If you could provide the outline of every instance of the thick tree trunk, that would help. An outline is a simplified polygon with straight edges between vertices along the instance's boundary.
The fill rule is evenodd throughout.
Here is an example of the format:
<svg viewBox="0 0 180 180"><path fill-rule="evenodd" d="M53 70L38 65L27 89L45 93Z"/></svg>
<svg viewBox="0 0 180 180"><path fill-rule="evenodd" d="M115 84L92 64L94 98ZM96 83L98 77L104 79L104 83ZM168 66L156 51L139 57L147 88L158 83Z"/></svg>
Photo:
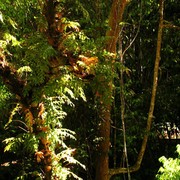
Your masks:
<svg viewBox="0 0 180 180"><path fill-rule="evenodd" d="M155 103L156 92L157 88L158 76L158 71L160 59L160 53L162 37L163 23L163 14L164 0L160 0L160 19L158 33L157 44L156 57L154 71L154 77L152 90L152 94L148 116L146 131L142 144L141 149L138 156L137 161L134 166L133 166L128 169L126 168L108 169L108 156L109 146L110 142L106 142L110 140L107 137L109 133L110 129L111 105L103 105L102 108L107 110L100 111L100 117L103 117L103 120L100 125L99 128L100 137L104 137L99 147L99 152L97 160L96 173L96 180L106 180L110 179L111 176L122 173L133 172L139 170L145 151L147 143L148 138L148 134L150 131L153 118L153 114ZM116 53L116 45L119 35L121 29L119 25L119 24L122 20L122 16L125 8L128 2L128 1L124 0L120 1L121 0L114 0L113 3L109 19L109 23L110 29L106 34L109 39L106 47L107 51L111 52L112 53ZM112 93L112 89L109 89L109 92ZM100 154L102 153L101 152L107 152L105 153ZM109 83L112 84L112 82ZM109 173L106 172L108 171Z"/></svg>
<svg viewBox="0 0 180 180"><path fill-rule="evenodd" d="M103 104L99 112L101 120L100 119L99 131L100 143L99 141L98 151L96 159L96 180L108 180L109 178L109 161L108 156L110 144L110 116L111 106L109 105L104 107Z"/></svg>
<svg viewBox="0 0 180 180"><path fill-rule="evenodd" d="M110 137L111 107L111 101L113 89L113 83L111 80L110 82L106 82L106 84L99 82L102 84L102 88L105 88L106 90L105 94L101 94L101 98L99 98L99 103L101 106L99 109L99 116L100 120L98 132L99 134L100 141L97 154L96 161L96 180L109 180L109 157ZM109 28L111 28L107 31L106 36L108 39L106 45L106 50L111 53L116 53L116 47L120 31L121 30L120 23L122 20L123 14L126 6L128 2L128 0L114 0L112 5L110 14L109 19ZM107 101L103 97L107 96L108 93L109 102L104 102ZM101 78L104 79L104 77Z"/></svg>
<svg viewBox="0 0 180 180"><path fill-rule="evenodd" d="M117 43L122 26L119 24L121 23L123 19L123 15L126 7L128 3L131 0L114 0L112 4L112 5L109 18L109 28L110 28L106 33L106 37L108 38L106 46L106 50L112 53L116 53L116 49Z"/></svg>

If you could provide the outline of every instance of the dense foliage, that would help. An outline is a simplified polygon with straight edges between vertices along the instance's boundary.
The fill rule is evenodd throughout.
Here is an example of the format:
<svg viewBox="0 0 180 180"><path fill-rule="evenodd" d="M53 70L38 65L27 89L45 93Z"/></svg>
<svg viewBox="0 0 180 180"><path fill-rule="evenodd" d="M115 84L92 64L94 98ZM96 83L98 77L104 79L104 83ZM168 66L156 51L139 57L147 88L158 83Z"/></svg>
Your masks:
<svg viewBox="0 0 180 180"><path fill-rule="evenodd" d="M58 179L62 180L74 178L88 180L97 179L98 167L98 159L103 153L109 157L109 168L126 168L133 165L136 161L144 134L150 102L153 77L159 17L159 2L149 0L129 1L121 0L116 4L127 3L123 12L122 18L114 30L119 29L114 51L110 49L108 45L112 37L108 36L111 30L110 23L112 19L118 20L116 14L110 14L116 1L104 0L87 1L79 0L33 0L29 1L17 0L12 1L6 0L0 0L0 132L0 166L0 179ZM158 158L165 155L170 158L175 150L176 142L171 139L172 135L176 134L176 138L180 137L179 110L180 89L179 84L179 70L180 24L179 3L173 0L165 2L164 15L164 24L159 72L159 78L153 125L146 151L141 168L138 172L131 174L132 179L137 179L155 178L160 165ZM179 163L178 158L174 160L161 157L164 167L158 171L163 174L157 176L160 180L170 175L168 168L175 167ZM106 128L100 125L107 121L103 114L111 116L109 120L110 140L107 149L109 153L102 151L104 138L101 134L106 133ZM127 165L124 145L123 122L125 122L126 132L127 152L129 161ZM126 174L118 174L111 179L121 179L126 178ZM170 133L165 141L165 133ZM171 127L165 127L168 121ZM122 113L125 117L122 122ZM176 126L176 130L172 128Z"/></svg>
<svg viewBox="0 0 180 180"><path fill-rule="evenodd" d="M163 163L163 164L162 168L161 166L158 172L157 179L161 180L168 179L175 180L180 178L180 173L179 175L180 167L180 158L179 160L180 152L180 145L177 145L177 149L178 157L174 159L172 158L168 158L168 159L164 156L163 156L159 158L159 161Z"/></svg>

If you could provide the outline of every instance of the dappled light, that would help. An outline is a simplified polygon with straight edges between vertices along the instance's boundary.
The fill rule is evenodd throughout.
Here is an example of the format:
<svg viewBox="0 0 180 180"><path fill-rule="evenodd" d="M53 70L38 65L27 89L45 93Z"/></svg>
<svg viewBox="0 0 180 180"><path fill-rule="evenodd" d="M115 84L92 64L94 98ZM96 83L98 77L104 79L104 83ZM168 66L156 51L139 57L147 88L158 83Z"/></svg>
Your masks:
<svg viewBox="0 0 180 180"><path fill-rule="evenodd" d="M171 0L167 1L163 0L154 1L150 0L141 0L137 1L127 0L97 0L91 1L75 0L0 0L0 180L69 180L73 179L82 180L134 180L162 178L170 177L168 169L172 170L173 177L179 178L178 172L176 148L180 141L180 125L179 121L180 97L180 68L179 64L180 30L179 11L180 5L178 1Z"/></svg>

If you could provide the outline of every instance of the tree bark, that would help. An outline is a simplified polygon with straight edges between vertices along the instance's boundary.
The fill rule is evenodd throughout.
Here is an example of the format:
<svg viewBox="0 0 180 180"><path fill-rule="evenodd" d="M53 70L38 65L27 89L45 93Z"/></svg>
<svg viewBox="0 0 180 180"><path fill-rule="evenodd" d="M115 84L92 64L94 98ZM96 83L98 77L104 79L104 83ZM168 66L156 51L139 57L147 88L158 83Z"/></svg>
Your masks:
<svg viewBox="0 0 180 180"><path fill-rule="evenodd" d="M111 107L112 106L108 105L104 108L101 107L99 112L101 121L99 125L99 130L98 128L99 133L100 141L98 145L98 150L96 160L96 180L108 180L109 178L109 160L108 156L110 144L110 115Z"/></svg>
<svg viewBox="0 0 180 180"><path fill-rule="evenodd" d="M121 23L123 19L123 15L126 7L130 0L114 0L112 4L112 5L109 18L109 29L106 33L106 37L108 38L106 46L106 50L109 52L114 53L116 53L116 49L117 43L122 26L119 24Z"/></svg>
<svg viewBox="0 0 180 180"><path fill-rule="evenodd" d="M108 156L110 144L110 140L111 110L111 100L108 103L104 100L107 99L102 97L105 97L108 93L108 97L110 100L112 98L113 88L113 83L114 82L110 81L105 83L100 82L103 88L107 89L106 90L105 94L101 94L101 98L99 98L99 102L100 106L99 111L99 115L100 121L99 125L98 134L101 139L100 143L99 143L97 155L96 160L96 180L109 180L109 158ZM119 35L121 29L120 22L122 22L123 15L125 8L128 3L128 0L114 0L112 4L112 5L109 17L109 29L106 33L107 40L106 47L105 47L107 51L114 54L115 56L116 51L116 47ZM101 78L104 79L104 77Z"/></svg>

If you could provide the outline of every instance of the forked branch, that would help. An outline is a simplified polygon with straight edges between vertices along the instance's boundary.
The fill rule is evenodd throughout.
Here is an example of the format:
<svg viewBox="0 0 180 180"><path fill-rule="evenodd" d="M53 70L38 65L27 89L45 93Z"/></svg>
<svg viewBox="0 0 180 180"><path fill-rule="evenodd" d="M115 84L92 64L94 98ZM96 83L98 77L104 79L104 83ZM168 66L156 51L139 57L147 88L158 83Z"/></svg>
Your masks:
<svg viewBox="0 0 180 180"><path fill-rule="evenodd" d="M153 119L153 115L155 103L156 94L158 82L158 74L159 64L161 57L160 53L161 51L162 36L163 30L163 18L164 4L164 0L161 0L159 1L160 7L159 11L160 17L158 31L157 44L156 51L156 55L154 69L154 73L152 89L151 100L150 105L147 122L145 135L144 136L140 151L138 155L137 161L136 161L135 165L134 165L128 169L129 168L122 168L110 169L109 171L109 175L110 177L121 173L134 172L138 170L140 168L145 151L146 150L147 142Z"/></svg>

